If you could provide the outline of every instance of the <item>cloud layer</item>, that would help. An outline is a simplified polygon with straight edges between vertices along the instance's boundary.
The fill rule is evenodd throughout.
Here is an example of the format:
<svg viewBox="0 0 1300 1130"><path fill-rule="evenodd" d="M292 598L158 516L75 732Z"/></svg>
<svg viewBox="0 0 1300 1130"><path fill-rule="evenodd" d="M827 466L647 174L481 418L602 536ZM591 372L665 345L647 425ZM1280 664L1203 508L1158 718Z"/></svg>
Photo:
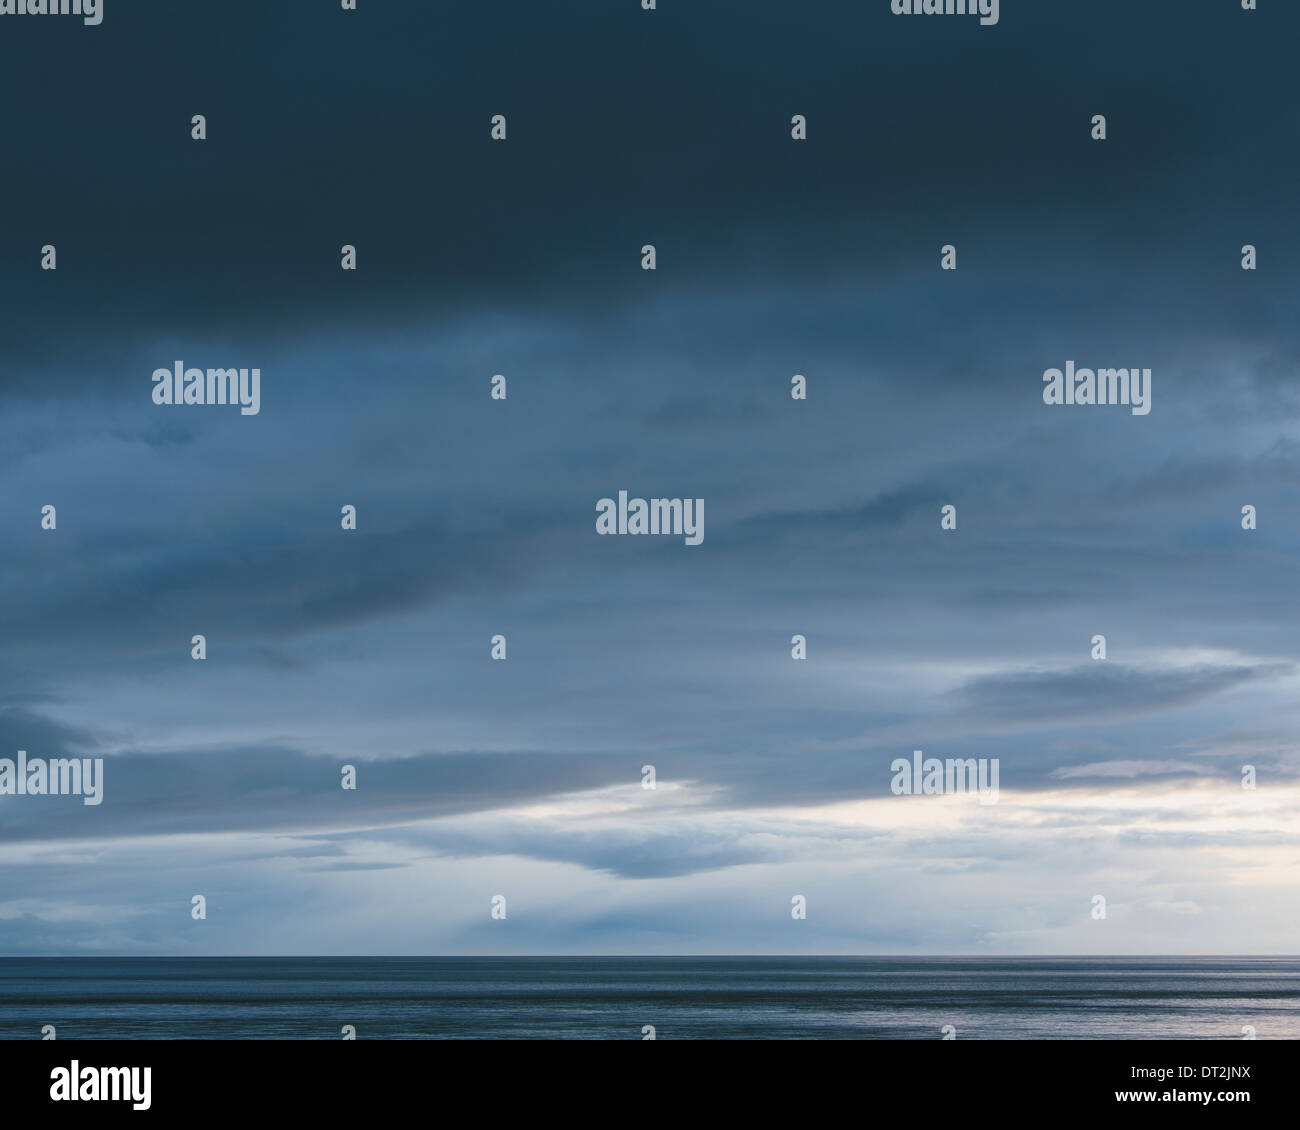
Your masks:
<svg viewBox="0 0 1300 1130"><path fill-rule="evenodd" d="M0 45L0 118L21 198L0 225L0 477L1 755L104 757L106 801L0 796L0 952L1277 952L1294 949L1297 644L1300 440L1295 263L1292 39L1300 14L1198 2L1160 11L1104 0L1060 13L1007 5L1000 25L892 19L887 3L588 5L457 11L398 4L352 13L239 3L192 10L141 0L88 30L70 21L18 21ZM889 793L890 762L919 748L929 757L999 757L1003 800L991 807ZM149 374L175 362L262 368L262 413L153 405ZM705 542L595 536L594 503L616 492L707 499ZM1045 407L1040 374L1065 364L1151 367L1153 412ZM496 934L486 909L499 892L513 909ZM1116 910L1100 925L1087 912L1100 891ZM43 243L58 245L58 271L37 270ZM339 271L341 244L358 247L359 271ZM189 140L192 114L208 115L209 141ZM1092 114L1108 115L1109 141L1089 140ZM1243 244L1259 245L1260 270L1240 271ZM209 920L190 920L191 894L209 896ZM508 142L488 139L494 113L508 115ZM809 141L789 140L793 113L808 116ZM945 243L958 246L959 271L938 270ZM809 897L808 922L789 919L794 893ZM639 270L642 244L658 246L658 270ZM340 530L341 505L357 506L358 530ZM792 374L808 377L808 400L789 398Z"/></svg>

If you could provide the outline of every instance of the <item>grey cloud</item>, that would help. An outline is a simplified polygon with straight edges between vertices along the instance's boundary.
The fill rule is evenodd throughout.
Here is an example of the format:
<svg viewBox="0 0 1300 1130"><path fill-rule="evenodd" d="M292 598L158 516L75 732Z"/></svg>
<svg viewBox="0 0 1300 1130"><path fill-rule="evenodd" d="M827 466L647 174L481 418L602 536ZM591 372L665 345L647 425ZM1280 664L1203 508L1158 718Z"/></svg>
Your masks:
<svg viewBox="0 0 1300 1130"><path fill-rule="evenodd" d="M1294 668L1288 664L1210 666L1148 670L1106 660L1059 671L1025 671L983 676L970 680L958 691L976 715L995 718L1057 721L1125 717L1166 710L1250 683L1292 673Z"/></svg>

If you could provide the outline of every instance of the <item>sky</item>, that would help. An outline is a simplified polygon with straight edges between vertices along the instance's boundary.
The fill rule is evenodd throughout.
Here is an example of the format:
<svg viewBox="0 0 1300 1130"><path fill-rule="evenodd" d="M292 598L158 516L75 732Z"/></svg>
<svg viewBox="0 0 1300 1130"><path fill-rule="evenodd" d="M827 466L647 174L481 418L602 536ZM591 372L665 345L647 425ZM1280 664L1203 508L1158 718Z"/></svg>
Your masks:
<svg viewBox="0 0 1300 1130"><path fill-rule="evenodd" d="M1300 950L1299 422L1296 8L1282 4L1004 1L996 27L963 17L893 17L886 0L505 3L500 5L106 3L101 26L66 17L0 17L0 127L7 163L0 228L0 756L103 758L104 800L0 795L0 954L1279 954ZM597 499L629 495L705 499L704 541L596 534ZM175 364L261 368L261 410L154 404L152 373ZM1066 365L1151 369L1151 411L1044 404L1043 372ZM924 756L999 759L1000 797L894 795L892 762Z"/></svg>

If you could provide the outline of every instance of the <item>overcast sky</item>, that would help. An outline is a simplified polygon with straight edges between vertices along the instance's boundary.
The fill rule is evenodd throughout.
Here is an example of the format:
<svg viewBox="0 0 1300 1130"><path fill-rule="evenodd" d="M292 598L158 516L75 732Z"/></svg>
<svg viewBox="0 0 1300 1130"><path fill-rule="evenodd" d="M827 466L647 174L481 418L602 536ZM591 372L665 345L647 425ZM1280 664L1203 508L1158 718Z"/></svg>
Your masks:
<svg viewBox="0 0 1300 1130"><path fill-rule="evenodd" d="M1300 919L1300 499L1296 6L1004 0L997 27L962 17L892 17L887 0L525 4L187 5L107 0L101 27L62 17L0 20L0 129L7 166L0 218L0 757L104 757L104 800L0 796L0 953L1296 953ZM595 501L618 493L705 499L705 541L596 535ZM1151 412L1044 405L1042 373L1067 363L1152 369ZM261 368L261 411L153 404L151 373L175 364ZM891 795L891 761L926 756L1000 759L1000 800ZM939 270L942 245L957 246L958 271ZM508 140L490 140L491 115L507 115ZM359 270L340 270L342 244L356 245ZM57 246L57 271L39 270L42 245ZM808 141L790 139L792 115L807 115ZM958 530L940 530L941 506L957 506Z"/></svg>

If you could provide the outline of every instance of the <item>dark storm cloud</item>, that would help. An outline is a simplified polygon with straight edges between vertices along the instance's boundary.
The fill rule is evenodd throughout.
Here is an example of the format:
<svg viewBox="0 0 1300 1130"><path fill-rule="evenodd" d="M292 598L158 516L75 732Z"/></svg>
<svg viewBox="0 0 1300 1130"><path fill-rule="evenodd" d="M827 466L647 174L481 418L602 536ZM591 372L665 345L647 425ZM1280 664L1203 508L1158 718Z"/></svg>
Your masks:
<svg viewBox="0 0 1300 1130"><path fill-rule="evenodd" d="M1144 765L1142 776L1238 779L1242 755L1235 749L1203 750L1164 766L1146 760L1144 739L1118 724L1128 717L1194 701L1253 678L1249 672L1207 671L1196 677L1139 675L1137 691L1122 690L1107 679L1085 679L1081 690L1054 674L1046 691L1018 675L979 681L985 702L950 719L959 734L932 741L936 720L915 725L915 744L860 742L768 753L671 751L580 754L540 750L451 752L390 758L324 757L276 747L192 750L150 754L105 755L103 804L88 807L75 797L0 797L0 843L95 840L239 831L309 833L338 843L354 837L399 843L426 843L452 855L515 854L568 862L639 878L678 875L780 857L780 842L733 828L712 836L695 827L654 825L585 831L542 820L523 822L502 815L489 827L400 829L415 822L493 812L587 790L636 785L643 757L651 757L663 784L684 786L696 805L719 814L889 797L894 761L922 743L926 757L999 757L1003 789L1061 789L1123 779L1105 765L1133 761ZM85 742L31 741L41 733L28 716L16 726L0 715L0 733L12 740L21 734L30 758L96 754ZM1258 748L1250 755L1278 781L1294 780L1297 766L1275 751ZM1090 755L1076 760L1106 763L1060 770L1068 742L1087 743ZM278 850L266 858L338 855L337 847L326 845ZM1015 719L1017 730L979 729L980 713ZM357 766L357 790L340 789L340 769L345 761ZM762 720L752 713L750 729Z"/></svg>
<svg viewBox="0 0 1300 1130"><path fill-rule="evenodd" d="M275 747L143 755L123 754L105 757L103 802L85 806L78 797L0 797L0 841L159 835L240 830L302 829L393 824L490 809L562 793L626 782L629 775L628 758L555 754L471 752L369 761L350 760L357 767L358 789L340 788L343 758L327 759ZM57 744L31 745L30 758L62 755Z"/></svg>
<svg viewBox="0 0 1300 1130"><path fill-rule="evenodd" d="M382 827L511 807L584 790L638 783L641 759L633 754L574 754L539 750L512 752L472 751L374 759L310 756L291 749L264 747L147 754L112 754L104 757L104 802L94 807L70 797L0 797L0 842L147 836L240 830L271 831ZM655 756L667 783L683 781L700 785L718 809L786 803L813 803L888 792L883 753L866 760L858 750L807 764L807 757L681 753ZM95 753L65 740L57 727L46 726L47 739L27 715L14 722L0 715L0 736L25 736L30 759ZM555 849L544 848L548 833L532 829L512 849L541 858L595 859L602 839L557 838ZM720 866L722 846L672 859L672 851L656 848L654 868L664 875ZM471 851L469 832L432 837L452 851ZM619 868L649 873L650 861L634 864L637 845L628 842L619 851L628 857ZM340 767L346 762L357 766L358 789L340 789ZM643 835L658 843L658 833L648 830Z"/></svg>
<svg viewBox="0 0 1300 1130"><path fill-rule="evenodd" d="M13 751L20 749L33 751L33 756L47 756L36 751L50 750L58 751L51 756L78 755L99 745L96 736L81 728L67 725L30 709L12 705L7 705L0 709L0 750ZM13 758L12 751L0 754L0 756Z"/></svg>
<svg viewBox="0 0 1300 1130"><path fill-rule="evenodd" d="M460 594L497 590L516 581L526 570L519 544L428 526L372 535L365 543L340 538L326 525L327 532L285 540L279 537L238 546L198 536L178 547L170 535L135 540L128 553L125 537L112 538L120 550L106 552L102 541L85 558L84 573L69 596L64 577L27 578L25 602L13 613L9 627L15 638L42 636L65 628L70 636L84 631L109 634L119 654L178 645L180 623L219 625L224 639L290 639L302 633L363 621ZM257 653L271 666L292 669L296 660L261 647ZM533 567L544 550L542 540L521 531L521 540L530 543ZM121 568L107 563L120 558Z"/></svg>
<svg viewBox="0 0 1300 1130"><path fill-rule="evenodd" d="M984 676L970 681L959 690L977 716L1005 719L1068 721L1081 718L1116 717L1170 709L1249 682L1294 673L1294 667L1280 664L1224 667L1206 666L1173 670L1139 669L1112 662L1095 662L1064 671L1031 671Z"/></svg>
<svg viewBox="0 0 1300 1130"><path fill-rule="evenodd" d="M949 20L909 26L881 4L826 2L800 6L706 2L645 14L634 4L526 5L488 8L377 4L363 15L246 1L199 8L145 1L119 5L92 35L53 21L14 26L4 45L3 128L12 167L38 171L41 188L5 214L0 279L11 336L4 388L26 392L121 387L127 374L87 366L168 333L182 338L219 329L245 344L342 323L376 332L485 305L597 319L671 277L719 291L748 278L870 280L864 306L890 305L889 288L950 240L961 245L971 277L1015 271L1016 310L1003 311L1010 325L1035 316L1049 287L1090 279L1081 307L1120 311L1137 275L1150 295L1150 250L1158 241L1162 279L1179 279L1177 300L1225 323L1284 326L1278 283L1295 284L1287 194L1296 156L1276 139L1279 119L1297 116L1285 38L1229 19L1208 4L1141 13L1119 0L1089 3L1088 26L1106 29L1106 51L1095 50L1073 24L1026 7L1009 11L993 35ZM1247 237L1264 244L1272 293L1236 301L1225 281L1196 294L1180 267L1211 279ZM980 295L949 279L954 319L997 316ZM664 262L656 279L636 270L637 248L658 243ZM1111 116L1111 139L1101 148L1086 137L1093 112ZM792 112L809 115L812 140L796 147L787 136ZM491 113L508 114L511 140L494 147L486 129ZM363 268L353 276L337 269L341 243L358 245ZM60 246L59 272L35 271L40 244ZM190 114L209 116L210 140L189 141ZM1214 67L1215 98L1204 97L1205 67ZM1166 287L1152 298L1167 308L1175 292ZM57 333L75 311L79 333Z"/></svg>

